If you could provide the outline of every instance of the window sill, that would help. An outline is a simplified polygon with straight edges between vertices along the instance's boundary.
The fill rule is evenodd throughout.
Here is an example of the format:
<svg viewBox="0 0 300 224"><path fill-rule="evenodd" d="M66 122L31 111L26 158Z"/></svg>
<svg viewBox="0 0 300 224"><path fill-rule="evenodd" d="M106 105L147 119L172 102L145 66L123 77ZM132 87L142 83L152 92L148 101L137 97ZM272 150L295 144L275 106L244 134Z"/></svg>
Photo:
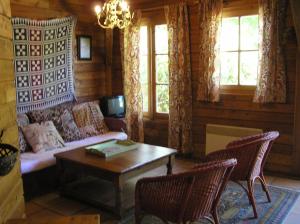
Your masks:
<svg viewBox="0 0 300 224"><path fill-rule="evenodd" d="M166 123L169 121L169 117L168 116L156 117L152 117L154 118L144 116L143 120L144 122L148 122L161 123L161 122Z"/></svg>
<svg viewBox="0 0 300 224"><path fill-rule="evenodd" d="M222 86L220 89L220 94L223 95L235 95L250 96L254 96L256 86Z"/></svg>

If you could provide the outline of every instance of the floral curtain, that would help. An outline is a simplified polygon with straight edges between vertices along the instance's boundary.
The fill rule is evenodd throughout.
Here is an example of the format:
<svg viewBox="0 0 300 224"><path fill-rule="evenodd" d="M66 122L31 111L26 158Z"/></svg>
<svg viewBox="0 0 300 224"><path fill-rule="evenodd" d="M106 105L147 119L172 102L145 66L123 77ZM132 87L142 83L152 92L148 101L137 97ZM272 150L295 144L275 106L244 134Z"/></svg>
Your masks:
<svg viewBox="0 0 300 224"><path fill-rule="evenodd" d="M166 6L165 10L168 28L169 40L169 82L170 88L169 95L170 93L169 114L169 139L168 137L169 147L177 149L181 153L187 153L192 151L192 135L191 131L192 125L192 99L191 76L190 46L188 9L185 3L180 4Z"/></svg>
<svg viewBox="0 0 300 224"><path fill-rule="evenodd" d="M283 0L259 0L260 33L261 38L260 43L260 62L258 80L257 86L254 98L254 102L261 103L286 103L286 67L283 52L283 47L285 43L285 37L284 39L286 21L287 3L289 1Z"/></svg>
<svg viewBox="0 0 300 224"><path fill-rule="evenodd" d="M211 102L215 102L219 101L220 63L219 57L220 49L219 39L221 30L221 21L223 4L223 0L200 0L199 3L199 16L198 14L199 22L199 34L200 44L199 51L200 49L199 68L200 74L198 82L197 100Z"/></svg>
<svg viewBox="0 0 300 224"><path fill-rule="evenodd" d="M134 20L130 26L126 28L120 35L122 64L123 71L124 87L124 93L126 101L126 116L127 132L129 139L136 141L143 142L144 140L143 119L142 100L142 96L140 80L139 65L139 49L140 31L141 13L139 12L135 14Z"/></svg>

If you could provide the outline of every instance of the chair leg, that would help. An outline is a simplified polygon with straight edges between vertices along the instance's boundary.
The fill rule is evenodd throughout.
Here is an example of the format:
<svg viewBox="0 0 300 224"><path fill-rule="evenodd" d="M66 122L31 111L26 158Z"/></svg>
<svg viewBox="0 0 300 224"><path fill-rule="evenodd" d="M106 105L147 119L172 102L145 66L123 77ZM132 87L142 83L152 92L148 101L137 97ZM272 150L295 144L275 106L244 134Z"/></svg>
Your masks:
<svg viewBox="0 0 300 224"><path fill-rule="evenodd" d="M263 174L262 173L259 177L259 179L263 189L265 192L268 199L268 202L271 202L271 198L268 190L265 178Z"/></svg>
<svg viewBox="0 0 300 224"><path fill-rule="evenodd" d="M254 214L254 217L257 218L258 218L258 216L255 203L253 188L253 181L248 180L247 182L248 188L248 197L252 206Z"/></svg>
<svg viewBox="0 0 300 224"><path fill-rule="evenodd" d="M135 216L135 224L141 224L142 219L142 215L138 213L136 213Z"/></svg>
<svg viewBox="0 0 300 224"><path fill-rule="evenodd" d="M141 224L141 218L136 216L135 219L135 224Z"/></svg>
<svg viewBox="0 0 300 224"><path fill-rule="evenodd" d="M212 216L215 224L219 224L219 222L220 224L219 219L217 211L217 208L215 207L214 209L213 207Z"/></svg>

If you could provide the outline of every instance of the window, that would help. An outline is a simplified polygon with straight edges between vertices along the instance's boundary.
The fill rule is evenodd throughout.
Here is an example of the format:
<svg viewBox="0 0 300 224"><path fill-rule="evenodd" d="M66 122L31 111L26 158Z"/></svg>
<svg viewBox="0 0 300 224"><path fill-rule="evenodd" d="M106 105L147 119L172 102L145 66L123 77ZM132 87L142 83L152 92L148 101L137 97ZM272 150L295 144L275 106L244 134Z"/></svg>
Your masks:
<svg viewBox="0 0 300 224"><path fill-rule="evenodd" d="M168 36L167 25L160 23L152 24L149 22L141 26L140 33L140 78L142 87L143 103L143 110L145 114L151 117L156 116L161 116L165 115L169 113L169 71L168 66L169 62L168 53Z"/></svg>
<svg viewBox="0 0 300 224"><path fill-rule="evenodd" d="M220 84L223 86L255 86L257 82L258 64L258 60L259 34L258 15L249 15L247 16L228 17L222 19L221 44L221 77Z"/></svg>

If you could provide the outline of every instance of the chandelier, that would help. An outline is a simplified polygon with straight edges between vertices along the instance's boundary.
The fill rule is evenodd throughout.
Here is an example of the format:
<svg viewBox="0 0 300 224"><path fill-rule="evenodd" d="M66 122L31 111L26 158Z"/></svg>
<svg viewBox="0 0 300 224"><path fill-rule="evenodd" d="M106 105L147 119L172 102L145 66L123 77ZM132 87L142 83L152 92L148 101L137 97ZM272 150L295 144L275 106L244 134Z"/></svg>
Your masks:
<svg viewBox="0 0 300 224"><path fill-rule="evenodd" d="M95 8L96 13L99 26L106 29L113 29L114 27L118 27L119 29L123 29L131 24L134 14L131 14L129 7L126 1L122 0L107 0L109 1L105 2L103 8L102 8L98 4Z"/></svg>

